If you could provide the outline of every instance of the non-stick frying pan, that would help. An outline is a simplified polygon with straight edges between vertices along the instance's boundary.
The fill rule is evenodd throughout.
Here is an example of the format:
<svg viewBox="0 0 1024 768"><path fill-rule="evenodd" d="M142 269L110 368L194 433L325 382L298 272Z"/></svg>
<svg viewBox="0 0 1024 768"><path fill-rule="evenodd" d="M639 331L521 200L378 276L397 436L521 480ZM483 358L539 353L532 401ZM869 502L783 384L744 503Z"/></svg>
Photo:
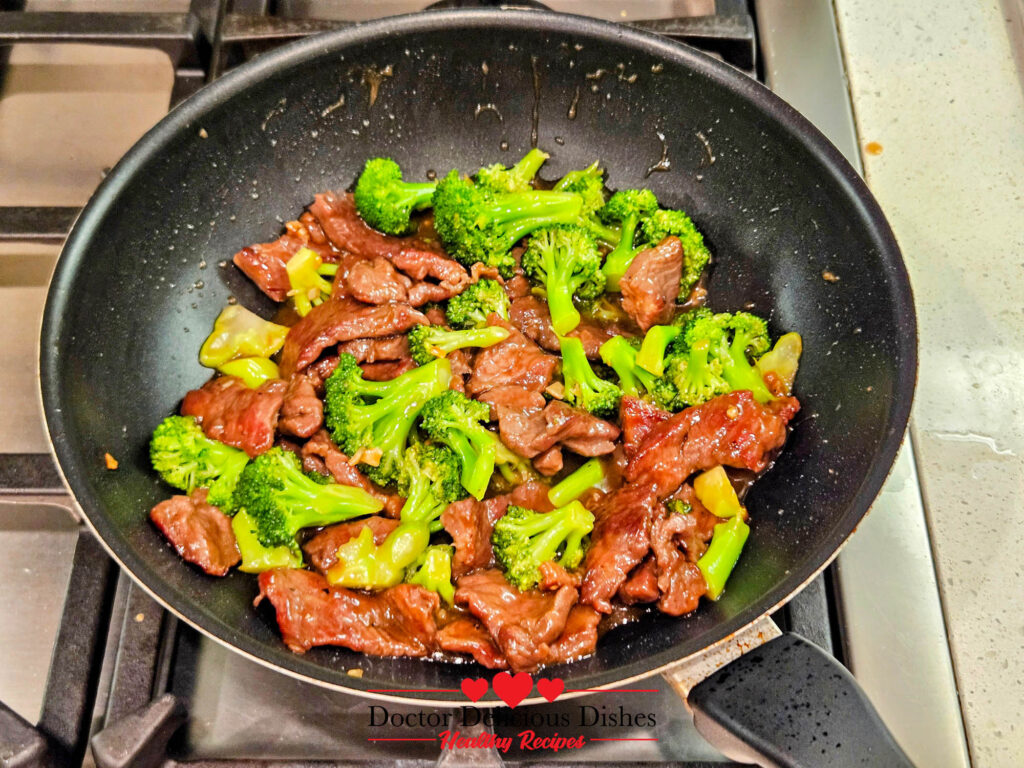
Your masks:
<svg viewBox="0 0 1024 768"><path fill-rule="evenodd" d="M916 327L908 279L889 227L862 181L823 136L795 111L759 84L705 55L653 36L584 18L530 11L456 10L392 18L297 42L239 68L176 108L122 159L86 207L66 243L50 288L41 339L41 376L46 418L60 466L90 525L121 565L170 610L215 639L264 664L309 681L353 692L405 689L456 689L454 693L391 694L449 704L465 703L458 682L480 668L410 659L377 658L328 647L297 656L285 649L270 611L252 608L256 579L241 572L216 580L183 563L149 524L146 511L168 494L148 465L146 445L153 427L210 374L197 362L197 348L229 297L267 315L272 305L229 263L232 254L247 243L270 240L323 189L349 187L367 156L390 155L414 178L521 156L535 142L553 154L543 173L550 178L600 159L612 188L649 185L664 203L690 212L716 255L709 285L712 308L749 308L769 316L773 333L798 330L806 344L796 389L803 406L785 451L748 497L753 533L723 598L680 620L654 613L604 635L593 657L547 671L573 690L606 687L653 673L728 637L785 601L829 562L868 509L891 466L907 422L916 374ZM120 461L116 472L105 469L104 452Z"/></svg>

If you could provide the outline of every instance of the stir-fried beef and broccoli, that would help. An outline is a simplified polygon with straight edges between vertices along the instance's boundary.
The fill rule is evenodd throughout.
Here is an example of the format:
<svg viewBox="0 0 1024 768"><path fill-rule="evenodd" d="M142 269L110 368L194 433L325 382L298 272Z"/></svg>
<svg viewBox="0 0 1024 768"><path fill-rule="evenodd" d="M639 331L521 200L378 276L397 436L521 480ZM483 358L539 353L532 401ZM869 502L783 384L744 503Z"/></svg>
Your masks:
<svg viewBox="0 0 1024 768"><path fill-rule="evenodd" d="M324 644L373 654L473 659L486 667L528 670L591 655L602 627L645 605L679 617L722 595L749 535L757 535L742 499L753 477L771 466L799 404L791 394L801 351L800 335L788 333L773 342L763 316L707 306L706 277L712 253L689 215L663 206L650 189L607 190L597 162L548 184L538 178L548 154L534 149L512 167L496 164L422 183L410 182L391 158L368 160L351 193L322 193L276 241L243 248L233 262L282 308L271 321L235 304L223 309L198 355L215 377L185 395L180 412L157 424L150 445L153 469L182 494L156 505L150 517L183 558L214 576L234 568L258 575L258 596L272 606L285 642L296 653Z"/></svg>

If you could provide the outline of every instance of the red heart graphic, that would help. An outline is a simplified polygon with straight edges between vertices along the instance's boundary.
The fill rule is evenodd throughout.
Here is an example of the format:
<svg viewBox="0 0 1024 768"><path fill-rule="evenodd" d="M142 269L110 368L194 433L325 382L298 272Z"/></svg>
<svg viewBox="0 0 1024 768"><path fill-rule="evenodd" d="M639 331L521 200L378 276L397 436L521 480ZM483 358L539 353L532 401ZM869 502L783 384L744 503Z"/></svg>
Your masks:
<svg viewBox="0 0 1024 768"><path fill-rule="evenodd" d="M488 681L483 678L472 679L466 678L461 683L461 690L471 701L476 702L480 700L486 693L489 687Z"/></svg>
<svg viewBox="0 0 1024 768"><path fill-rule="evenodd" d="M542 678L537 680L536 685L538 693L549 702L553 702L563 693L565 685L563 679L550 679Z"/></svg>
<svg viewBox="0 0 1024 768"><path fill-rule="evenodd" d="M492 683L495 692L509 707L514 708L530 693L533 687L533 681L529 674L521 672L513 676L507 672L500 672L493 678Z"/></svg>

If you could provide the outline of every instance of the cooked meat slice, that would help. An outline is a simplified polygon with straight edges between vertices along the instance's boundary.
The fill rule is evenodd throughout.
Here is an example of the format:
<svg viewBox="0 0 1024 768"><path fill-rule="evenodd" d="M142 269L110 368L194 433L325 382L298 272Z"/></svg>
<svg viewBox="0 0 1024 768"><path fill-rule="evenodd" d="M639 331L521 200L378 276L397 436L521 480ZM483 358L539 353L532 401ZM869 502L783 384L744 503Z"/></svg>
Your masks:
<svg viewBox="0 0 1024 768"><path fill-rule="evenodd" d="M337 366L338 362L338 355L330 355L322 357L314 363L307 367L304 372L314 386L318 394L322 395L324 391L324 383Z"/></svg>
<svg viewBox="0 0 1024 768"><path fill-rule="evenodd" d="M524 335L546 350L555 353L560 353L560 344L557 336L551 326L550 314L546 303L533 295L525 295L512 301L510 308L510 320ZM593 359L599 359L599 349L602 344L616 334L617 329L601 325L583 317L577 327L567 335L578 338L582 343L587 357Z"/></svg>
<svg viewBox="0 0 1024 768"><path fill-rule="evenodd" d="M641 564L634 569L617 593L618 598L626 605L631 605L641 603L649 603L657 601L661 595L658 584L657 564L652 556L648 556Z"/></svg>
<svg viewBox="0 0 1024 768"><path fill-rule="evenodd" d="M398 302L408 302L411 280L397 271L387 258L380 256L370 259L363 259L358 261L349 268L341 281L336 279L334 297L349 296L361 302L376 305Z"/></svg>
<svg viewBox="0 0 1024 768"><path fill-rule="evenodd" d="M303 239L297 232L289 230L275 241L251 245L237 252L233 258L234 264L248 277L269 297L275 301L281 302L285 300L291 287L286 268L287 261L302 247L309 247L321 254L325 261L334 261L336 256L327 244L319 244Z"/></svg>
<svg viewBox="0 0 1024 768"><path fill-rule="evenodd" d="M260 574L258 604L265 596L273 605L284 641L293 652L302 653L315 646L336 645L379 656L426 656L436 650L436 630L433 615L439 604L438 595L419 586L402 584L372 595L337 587L331 588L323 576L307 570L277 569Z"/></svg>
<svg viewBox="0 0 1024 768"><path fill-rule="evenodd" d="M266 381L257 389L248 388L238 377L222 376L211 380L198 389L187 392L181 407L182 415L195 417L207 436L243 450L251 457L264 452L273 446L279 415L288 385L282 380Z"/></svg>
<svg viewBox="0 0 1024 768"><path fill-rule="evenodd" d="M668 237L658 245L639 252L621 279L622 307L644 331L654 325L667 323L671 319L679 288L683 262L683 250L681 242L677 237Z"/></svg>
<svg viewBox="0 0 1024 768"><path fill-rule="evenodd" d="M530 295L532 288L530 281L524 275L521 270L517 270L517 274L513 277L504 283L505 290L511 302L521 297Z"/></svg>
<svg viewBox="0 0 1024 768"><path fill-rule="evenodd" d="M579 587L580 580L578 576L567 571L564 567L553 561L544 561L539 567L540 577L539 588L543 591L555 591L561 587L568 586L575 588Z"/></svg>
<svg viewBox="0 0 1024 768"><path fill-rule="evenodd" d="M523 507L540 512L546 512L554 509L554 505L549 500L548 493L551 487L535 480L518 485L512 492L509 504Z"/></svg>
<svg viewBox="0 0 1024 768"><path fill-rule="evenodd" d="M385 361L396 361L409 359L407 339L406 335L396 335L373 338L362 338L340 343L337 347L339 354L344 353L353 355L359 363L373 363Z"/></svg>
<svg viewBox="0 0 1024 768"><path fill-rule="evenodd" d="M389 258L406 250L432 250L429 245L413 237L394 237L383 234L370 227L358 216L352 194L334 192L327 192L315 196L315 200L309 210L333 245L338 249L367 258L381 256Z"/></svg>
<svg viewBox="0 0 1024 768"><path fill-rule="evenodd" d="M417 249L405 249L391 255L390 258L395 267L403 272L421 285L432 285L442 290L446 294L442 298L448 298L459 293L473 281L462 265L442 254L435 251L419 248Z"/></svg>
<svg viewBox="0 0 1024 768"><path fill-rule="evenodd" d="M750 391L742 390L719 396L701 405L688 408L654 427L643 441L630 461L625 476L628 482L651 486L662 500L671 495L692 472L723 465L761 472L767 467L776 450L781 448L786 438L786 425L800 408L796 398L779 398L766 405L756 402Z"/></svg>
<svg viewBox="0 0 1024 768"><path fill-rule="evenodd" d="M367 305L350 298L343 298L325 302L315 307L289 330L282 350L280 367L282 376L290 376L294 373L302 370L315 361L325 349L340 342L370 337L383 337L403 334L415 325L426 323L426 319L422 314L406 304Z"/></svg>
<svg viewBox="0 0 1024 768"><path fill-rule="evenodd" d="M388 381L416 367L415 363L411 358L395 361L386 361L371 363L363 363L361 367L363 378L369 381Z"/></svg>
<svg viewBox="0 0 1024 768"><path fill-rule="evenodd" d="M442 514L441 521L444 528L452 538L455 548L452 564L453 575L457 578L478 569L491 567L495 564L491 544L491 538L495 522L504 515L510 501L510 495L500 495L481 502L471 497L451 504Z"/></svg>
<svg viewBox="0 0 1024 768"><path fill-rule="evenodd" d="M183 559L196 565L209 575L225 576L230 568L240 562L240 556L229 518L216 507L206 503L207 490L198 488L191 496L177 495L154 506L150 513L151 519Z"/></svg>
<svg viewBox="0 0 1024 768"><path fill-rule="evenodd" d="M582 603L590 605L600 612L609 613L612 608L610 601L626 580L629 574L646 556L650 548L650 531L657 500L651 489L642 484L629 484L604 497L594 509L595 525L591 535L591 543L583 565L585 573L580 591Z"/></svg>
<svg viewBox="0 0 1024 768"><path fill-rule="evenodd" d="M590 655L595 651L598 638L597 628L601 618L598 612L589 607L581 605L575 605L571 610L565 627L558 639L549 645L549 655L545 662L546 664L563 663L575 661Z"/></svg>
<svg viewBox="0 0 1024 768"><path fill-rule="evenodd" d="M317 395L316 389L310 378L303 374L295 374L288 382L280 412L278 426L281 432L297 437L308 438L323 426L323 403Z"/></svg>
<svg viewBox="0 0 1024 768"><path fill-rule="evenodd" d="M552 381L560 359L544 352L514 327L494 315L490 315L490 324L503 326L510 330L510 335L500 343L482 350L476 354L472 374L467 384L467 393L474 397L496 387L514 383L528 390L542 392Z"/></svg>
<svg viewBox="0 0 1024 768"><path fill-rule="evenodd" d="M560 401L550 401L541 411L534 408L510 406L498 403L493 406L498 419L500 437L509 448L525 458L533 458L559 444L581 455L588 456L604 455L613 451L619 431L615 425ZM488 399L485 394L481 399Z"/></svg>
<svg viewBox="0 0 1024 768"><path fill-rule="evenodd" d="M447 356L450 364L452 376L449 387L465 394L465 382L472 372L472 363L474 355L474 351L470 349L456 349Z"/></svg>
<svg viewBox="0 0 1024 768"><path fill-rule="evenodd" d="M564 465L564 461L561 448L555 445L532 459L532 463L537 472L542 475L550 477L561 471Z"/></svg>
<svg viewBox="0 0 1024 768"><path fill-rule="evenodd" d="M320 471L321 467L317 462L340 484L362 488L382 502L384 506L383 510L386 515L397 518L405 501L400 497L385 491L367 478L350 462L348 457L334 444L326 430L319 430L302 447L302 455L305 468Z"/></svg>
<svg viewBox="0 0 1024 768"><path fill-rule="evenodd" d="M498 407L504 407L516 411L522 411L539 412L545 407L546 401L543 395L539 392L521 387L517 385L502 385L488 390L477 397L480 401L488 403L491 407L491 420L498 420Z"/></svg>
<svg viewBox="0 0 1024 768"><path fill-rule="evenodd" d="M658 609L670 615L677 616L689 613L697 608L700 598L706 591L706 584L700 569L687 558L687 554L676 540L693 536L697 523L695 516L670 513L653 522L651 536L651 545L656 560L658 576L657 582L661 596L658 602Z"/></svg>
<svg viewBox="0 0 1024 768"><path fill-rule="evenodd" d="M302 547L310 564L323 573L337 561L337 549L351 539L358 536L364 528L369 527L374 537L375 544L380 545L384 540L400 523L397 519L378 516L372 516L364 518L336 524L326 527L306 542Z"/></svg>
<svg viewBox="0 0 1024 768"><path fill-rule="evenodd" d="M470 653L479 664L490 669L504 669L508 667L508 663L489 634L475 619L463 618L446 625L438 631L437 640L441 650L453 653Z"/></svg>
<svg viewBox="0 0 1024 768"><path fill-rule="evenodd" d="M704 554L714 532L714 526L723 521L712 513L697 499L692 485L685 482L671 498L682 501L690 505L691 510L688 516L692 517L694 522L693 526L679 532L676 536L686 552L687 557L691 562L695 562Z"/></svg>
<svg viewBox="0 0 1024 768"><path fill-rule="evenodd" d="M570 611L577 601L577 591L571 587L562 587L553 593L534 590L523 592L508 584L500 570L487 570L465 576L458 580L455 598L456 604L467 606L470 612L480 620L496 642L513 671L530 671L547 662L552 656L550 645L559 639L566 627Z"/></svg>
<svg viewBox="0 0 1024 768"><path fill-rule="evenodd" d="M620 402L620 422L622 426L623 444L627 456L631 456L655 426L671 417L670 413L636 397L624 396Z"/></svg>

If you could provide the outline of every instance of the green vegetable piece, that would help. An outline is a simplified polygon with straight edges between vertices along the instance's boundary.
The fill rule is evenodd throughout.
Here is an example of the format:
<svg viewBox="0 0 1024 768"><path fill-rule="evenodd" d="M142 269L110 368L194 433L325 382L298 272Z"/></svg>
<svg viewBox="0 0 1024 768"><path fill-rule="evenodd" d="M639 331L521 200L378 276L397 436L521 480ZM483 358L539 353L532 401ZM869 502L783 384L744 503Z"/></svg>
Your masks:
<svg viewBox="0 0 1024 768"><path fill-rule="evenodd" d="M580 313L573 304L574 297L582 301L592 301L604 292L604 277L601 272L601 257L593 237L582 227L548 227L534 232L521 259L522 268L531 279L544 287L551 318L551 325L557 335L565 335L577 327L580 321Z"/></svg>
<svg viewBox="0 0 1024 768"><path fill-rule="evenodd" d="M414 361L419 365L424 365L437 359L445 357L455 350L472 347L490 347L506 339L509 335L509 330L500 326L489 326L459 330L452 330L443 326L429 325L417 325L408 333L407 338L410 353Z"/></svg>
<svg viewBox="0 0 1024 768"><path fill-rule="evenodd" d="M718 524L714 528L712 539L707 549L697 563L707 583L707 596L712 600L718 600L724 590L726 583L734 568L750 532L749 526L744 522L742 515L736 515L726 522Z"/></svg>
<svg viewBox="0 0 1024 768"><path fill-rule="evenodd" d="M670 513L686 515L692 513L692 506L691 504L680 499L667 499L664 503Z"/></svg>
<svg viewBox="0 0 1024 768"><path fill-rule="evenodd" d="M456 390L449 390L427 402L422 411L422 428L430 438L451 448L459 460L461 468L461 484L474 498L482 499L486 491L495 468L499 437L482 425L490 419L490 409L486 403L470 399Z"/></svg>
<svg viewBox="0 0 1024 768"><path fill-rule="evenodd" d="M259 388L266 381L280 378L278 366L272 361L263 357L246 357L229 361L218 367L217 371L225 375L239 377L246 386L254 389Z"/></svg>
<svg viewBox="0 0 1024 768"><path fill-rule="evenodd" d="M584 202L578 223L589 231L594 238L613 246L621 240L621 232L619 228L604 224L597 214L605 204L604 171L596 161L585 169L570 171L555 185L554 190L579 194Z"/></svg>
<svg viewBox="0 0 1024 768"><path fill-rule="evenodd" d="M437 592L443 601L449 605L453 604L455 591L452 581L452 560L454 549L451 545L433 545L428 547L409 568L405 579L407 583L417 584L431 591Z"/></svg>
<svg viewBox="0 0 1024 768"><path fill-rule="evenodd" d="M506 193L532 191L532 181L550 155L534 147L520 161L510 168L506 168L503 164L497 163L480 169L474 177L476 185L493 193Z"/></svg>
<svg viewBox="0 0 1024 768"><path fill-rule="evenodd" d="M297 313L303 317L309 313L313 306L317 306L330 297L333 287L330 281L326 280L320 271L324 266L318 253L303 246L289 260L285 266L291 288L289 292Z"/></svg>
<svg viewBox="0 0 1024 768"><path fill-rule="evenodd" d="M440 517L449 504L464 497L460 476L461 468L459 460L452 450L442 445L429 445L414 443L406 450L402 459L399 490L406 500L399 517L404 521L428 523L432 533L441 530Z"/></svg>
<svg viewBox="0 0 1024 768"><path fill-rule="evenodd" d="M170 416L163 420L154 432L150 442L150 458L153 467L167 484L190 493L200 487L209 488L207 501L229 515L234 508L232 501L235 486L249 459L245 452L207 437L192 417Z"/></svg>
<svg viewBox="0 0 1024 768"><path fill-rule="evenodd" d="M304 474L300 461L295 454L279 447L275 447L253 459L242 472L235 489L234 502L237 508L245 510L253 522L257 539L265 547L294 546L296 534L303 528L322 526L378 512L382 507L381 502L362 489L330 482L323 485Z"/></svg>
<svg viewBox="0 0 1024 768"><path fill-rule="evenodd" d="M379 590L396 585L402 581L408 569L426 549L430 540L430 530L428 524L417 522L402 522L378 547L374 542L374 536L369 527L364 527L358 536L341 545L337 551L337 562L327 570L326 579L332 585L350 588Z"/></svg>
<svg viewBox="0 0 1024 768"><path fill-rule="evenodd" d="M290 328L266 320L239 305L229 305L223 309L216 319L211 333L204 342L199 352L199 360L202 365L212 368L218 368L233 359L244 357L261 357L268 358L280 350Z"/></svg>
<svg viewBox="0 0 1024 768"><path fill-rule="evenodd" d="M563 507L544 513L513 505L508 507L507 513L496 522L492 536L492 544L495 557L505 572L506 579L520 590L528 590L540 582L540 564L553 561L570 571L581 563L586 550L584 539L593 529L594 517L579 501L573 501Z"/></svg>
<svg viewBox="0 0 1024 768"><path fill-rule="evenodd" d="M597 376L587 358L581 341L574 337L559 337L562 357L562 371L564 386L564 398L569 403L599 416L612 416L616 411L623 392L619 387Z"/></svg>
<svg viewBox="0 0 1024 768"><path fill-rule="evenodd" d="M599 354L603 362L614 370L619 379L619 386L624 394L633 397L647 397L662 407L671 408L676 396L675 388L671 384L637 365L637 349L623 336L614 336L599 347Z"/></svg>
<svg viewBox="0 0 1024 768"><path fill-rule="evenodd" d="M730 391L749 389L757 401L763 403L775 399L764 382L759 371L749 362L748 354L759 357L769 349L771 344L766 322L762 318L747 312L713 314L706 311L697 311L683 328L682 340L685 345L699 354L703 354L701 347L706 341L708 359L720 368L722 378L728 383Z"/></svg>
<svg viewBox="0 0 1024 768"><path fill-rule="evenodd" d="M600 459L594 458L586 462L548 491L548 500L557 507L563 506L577 499L586 491L600 484L604 479L604 470Z"/></svg>
<svg viewBox="0 0 1024 768"><path fill-rule="evenodd" d="M232 527L241 557L240 570L247 573L258 573L278 568L302 568L303 560L301 553L295 545L285 545L273 547L266 547L260 543L256 533L256 525L246 511L240 511L233 518Z"/></svg>
<svg viewBox="0 0 1024 768"><path fill-rule="evenodd" d="M486 326L489 314L496 314L506 321L509 319L509 298L503 286L498 281L484 278L469 286L461 293L449 299L445 311L448 323L457 328L466 329Z"/></svg>
<svg viewBox="0 0 1024 768"><path fill-rule="evenodd" d="M406 235L414 228L411 218L413 212L428 208L436 187L436 183L411 183L403 181L401 167L390 158L374 158L368 160L356 183L354 199L358 213L371 227L391 235Z"/></svg>
<svg viewBox="0 0 1024 768"><path fill-rule="evenodd" d="M681 329L675 326L652 326L646 333L636 358L637 365L656 376L661 376L664 372L665 356L670 343L681 334Z"/></svg>
<svg viewBox="0 0 1024 768"><path fill-rule="evenodd" d="M634 248L635 234L642 218L656 211L658 207L658 201L654 193L647 189L640 190L621 190L612 195L598 214L605 223L618 223L621 227L619 240L616 246L607 256L602 271L607 281L608 291L619 291L619 282L628 269L636 255L644 246Z"/></svg>

